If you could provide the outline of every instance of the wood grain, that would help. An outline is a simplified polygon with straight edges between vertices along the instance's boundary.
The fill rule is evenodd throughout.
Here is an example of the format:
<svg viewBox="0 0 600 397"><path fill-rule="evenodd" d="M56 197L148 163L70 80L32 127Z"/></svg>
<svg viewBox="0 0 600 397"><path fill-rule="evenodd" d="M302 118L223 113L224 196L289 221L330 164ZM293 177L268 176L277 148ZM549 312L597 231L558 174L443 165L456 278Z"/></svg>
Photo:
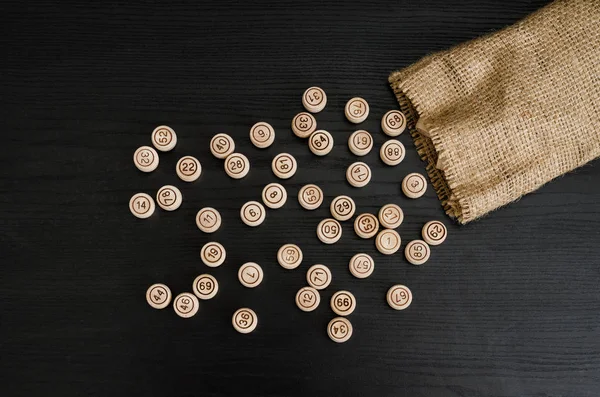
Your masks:
<svg viewBox="0 0 600 397"><path fill-rule="evenodd" d="M387 74L430 53L506 26L544 5L545 1L345 2L339 5L284 0L274 3L222 2L4 2L0 109L4 126L0 148L0 295L0 382L3 396L74 395L441 396L597 396L600 385L599 292L600 168L597 161L464 228L451 223L444 215L431 188L417 201L402 196L400 182L407 173L424 171L408 134L399 136L408 152L398 167L387 167L378 157L379 146L389 138L381 132L380 116L397 105L386 83ZM404 243L418 238L425 222L438 218L448 226L448 238L422 267L409 265L401 251L389 257L376 252L373 240L358 239L350 221L342 223L343 235L339 243L327 247L316 238L316 224L329 215L330 200L341 193L352 196L359 212L376 213L385 203L396 203L404 210L405 220L398 230ZM344 118L345 101L354 96L364 97L370 104L370 118L359 126L374 135L374 150L362 159L373 169L372 181L364 189L351 188L344 179L347 166L358 159L347 149L347 137L357 128ZM217 297L202 303L197 316L183 321L171 309L151 310L143 295L150 284L163 281L176 294L192 290L193 279L208 272L220 281ZM310 153L307 142L291 134L290 121L302 109L301 94L311 85L321 86L329 96L326 109L315 116L319 127L331 132L336 142L332 152L321 159ZM174 127L180 141L172 152L161 154L159 169L147 175L137 171L130 158L137 147L150 144L150 132L160 123ZM327 337L326 325L334 315L325 303L341 288L351 291L357 299L352 340L338 346ZM127 202L139 190L152 195L166 183L181 188L183 206L170 214L158 208L152 217L143 221L130 215ZM260 200L262 188L269 182L279 182L288 190L288 201L282 209L270 210L262 226L250 229L239 219L239 208L248 200ZM251 163L250 175L239 181L226 177L222 161L211 156L208 142L218 131L230 134ZM325 263L333 272L333 284L321 293L321 306L311 314L299 311L294 296L305 283L305 271L314 263ZM214 235L205 235L195 226L195 212L209 205L221 211L223 225ZM179 181L174 166L182 155L196 156L204 167L200 179L192 184ZM299 171L290 180L278 181L271 171L271 159L282 151L296 157ZM318 210L306 212L297 201L298 189L309 182L322 187L326 199ZM251 307L259 317L257 330L240 336L231 326L231 314L240 307ZM275 253L283 243L296 243L303 251L304 261L295 271L280 268ZM265 274L260 287L248 290L237 281L238 266L251 260L261 265ZM249 127L262 120L276 128L276 142L265 150L250 144ZM397 312L387 306L385 295L393 284L406 284L414 294L409 309ZM200 248L213 239L226 247L227 261L215 270L201 264ZM357 252L367 252L375 259L375 273L362 281L348 271L348 260Z"/></svg>

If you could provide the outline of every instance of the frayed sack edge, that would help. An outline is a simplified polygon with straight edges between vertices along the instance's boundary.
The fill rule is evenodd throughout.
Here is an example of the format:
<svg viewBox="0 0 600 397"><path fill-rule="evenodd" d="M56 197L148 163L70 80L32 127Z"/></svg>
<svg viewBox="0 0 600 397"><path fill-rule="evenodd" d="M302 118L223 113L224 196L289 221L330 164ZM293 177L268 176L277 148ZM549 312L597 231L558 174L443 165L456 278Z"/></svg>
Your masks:
<svg viewBox="0 0 600 397"><path fill-rule="evenodd" d="M453 177L452 164L448 166L446 172L437 168L439 153L443 153L443 143L440 141L437 129L432 129L428 131L428 137L420 133L417 129L417 123L421 114L418 103L414 102L411 98L410 90L403 86L401 72L394 72L389 77L389 83L398 101L401 110L407 118L407 125L421 159L426 162L426 170L443 208L448 216L457 220L460 224L465 224L473 220L467 200L460 196L461 193L452 188Z"/></svg>

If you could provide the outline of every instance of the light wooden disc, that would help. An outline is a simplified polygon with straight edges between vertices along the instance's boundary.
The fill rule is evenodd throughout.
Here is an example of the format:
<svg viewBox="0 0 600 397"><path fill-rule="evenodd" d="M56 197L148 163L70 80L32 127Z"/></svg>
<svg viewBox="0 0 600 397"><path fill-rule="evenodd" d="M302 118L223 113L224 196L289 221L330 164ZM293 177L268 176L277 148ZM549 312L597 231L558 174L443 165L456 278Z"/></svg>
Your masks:
<svg viewBox="0 0 600 397"><path fill-rule="evenodd" d="M317 227L317 236L323 243L328 244L333 244L337 242L341 238L342 232L341 225L337 220L330 218L326 218L319 223Z"/></svg>
<svg viewBox="0 0 600 397"><path fill-rule="evenodd" d="M278 249L277 257L278 263L284 268L289 270L297 268L301 263L303 259L303 254L301 250L297 245L293 244L285 244Z"/></svg>
<svg viewBox="0 0 600 397"><path fill-rule="evenodd" d="M317 126L316 120L312 114L305 112L301 112L296 115L293 119L291 125L292 130L297 137L303 138L307 138L316 130Z"/></svg>
<svg viewBox="0 0 600 397"><path fill-rule="evenodd" d="M353 313L356 307L356 300L353 294L348 291L343 290L335 293L332 295L330 303L331 309L337 314L341 316L347 316Z"/></svg>
<svg viewBox="0 0 600 397"><path fill-rule="evenodd" d="M383 229L377 236L375 241L377 250L385 255L391 255L397 252L401 245L401 239L399 234L395 230L391 229Z"/></svg>
<svg viewBox="0 0 600 397"><path fill-rule="evenodd" d="M426 223L422 229L422 234L423 240L431 246L436 246L442 244L445 240L447 236L447 228L442 222L434 220Z"/></svg>
<svg viewBox="0 0 600 397"><path fill-rule="evenodd" d="M235 330L243 334L247 334L253 332L256 328L258 324L258 318L256 314L252 309L246 308L240 308L233 314L232 319L232 324Z"/></svg>
<svg viewBox="0 0 600 397"><path fill-rule="evenodd" d="M272 209L277 209L282 207L286 203L287 199L287 192L285 188L281 184L277 183L270 183L263 188L262 195L262 200L266 206Z"/></svg>
<svg viewBox="0 0 600 397"><path fill-rule="evenodd" d="M151 172L155 170L159 164L159 156L155 149L149 146L142 146L134 152L133 158L135 166L141 171L146 172Z"/></svg>
<svg viewBox="0 0 600 397"><path fill-rule="evenodd" d="M407 197L414 199L418 198L424 195L426 191L427 187L427 182L424 176L418 173L411 173L404 178L402 182L402 190Z"/></svg>
<svg viewBox="0 0 600 397"><path fill-rule="evenodd" d="M322 130L317 130L311 134L308 141L309 147L312 153L318 156L324 156L330 153L334 145L334 140L332 136L328 131Z"/></svg>
<svg viewBox="0 0 600 397"><path fill-rule="evenodd" d="M369 106L366 100L360 97L356 97L351 99L346 103L345 110L345 114L348 120L353 123L357 124L362 122L366 120L369 114Z"/></svg>
<svg viewBox="0 0 600 397"><path fill-rule="evenodd" d="M240 267L238 273L238 278L241 284L248 288L254 288L258 286L262 282L264 275L261 266L256 263L252 262L247 262Z"/></svg>
<svg viewBox="0 0 600 397"><path fill-rule="evenodd" d="M405 129L407 124L406 119L403 113L398 110L390 110L382 117L381 124L382 129L386 135L394 137L400 135Z"/></svg>
<svg viewBox="0 0 600 397"><path fill-rule="evenodd" d="M320 302L320 296L319 292L314 287L307 286L300 289L297 293L295 299L296 303L299 309L305 312L310 312L314 310L319 306Z"/></svg>
<svg viewBox="0 0 600 397"><path fill-rule="evenodd" d="M275 139L275 131L272 126L268 123L264 122L258 122L251 127L250 132L250 140L256 147L261 148L266 148L272 145Z"/></svg>
<svg viewBox="0 0 600 397"><path fill-rule="evenodd" d="M191 293L185 292L176 296L173 302L173 306L175 313L179 316L183 318L189 318L194 316L198 312L199 308L199 302L197 297Z"/></svg>
<svg viewBox="0 0 600 397"><path fill-rule="evenodd" d="M265 219L266 215L266 211L263 205L256 201L249 201L243 205L240 211L240 216L243 222L247 225L253 227L259 226Z"/></svg>
<svg viewBox="0 0 600 397"><path fill-rule="evenodd" d="M196 296L200 299L204 300L208 300L214 298L218 291L219 286L217 281L215 277L211 275L207 274L204 274L197 276L193 283L193 291Z"/></svg>
<svg viewBox="0 0 600 397"><path fill-rule="evenodd" d="M298 196L298 201L302 207L308 210L313 210L319 208L323 201L324 196L322 191L317 185L311 184L307 184L302 187L299 191Z"/></svg>
<svg viewBox="0 0 600 397"><path fill-rule="evenodd" d="M332 274L328 267L321 264L317 264L312 266L308 269L306 277L309 285L314 288L318 290L322 290L326 288L331 283L332 279Z"/></svg>
<svg viewBox="0 0 600 397"><path fill-rule="evenodd" d="M297 163L295 158L291 154L287 153L281 153L273 158L272 163L272 171L278 178L283 179L288 179L292 177L296 173L297 169Z"/></svg>
<svg viewBox="0 0 600 397"><path fill-rule="evenodd" d="M156 196L156 200L159 206L163 209L167 211L173 211L179 208L182 202L182 195L180 190L176 187L172 185L165 185L159 189Z"/></svg>
<svg viewBox="0 0 600 397"><path fill-rule="evenodd" d="M212 233L218 230L221 224L221 216L219 212L215 209L211 207L205 207L198 211L196 218L196 223L198 228L202 231L206 233Z"/></svg>
<svg viewBox="0 0 600 397"><path fill-rule="evenodd" d="M362 162L355 162L348 167L346 174L346 179L352 186L357 187L363 187L367 185L371 179L371 169L366 163Z"/></svg>
<svg viewBox="0 0 600 397"><path fill-rule="evenodd" d="M369 153L373 146L373 139L370 133L364 130L358 130L351 134L348 140L348 144L350 151L354 154L358 156L363 156Z"/></svg>
<svg viewBox="0 0 600 397"><path fill-rule="evenodd" d="M336 317L330 321L327 327L327 332L330 339L337 343L343 343L349 340L353 333L353 328L351 322L347 318L343 317Z"/></svg>
<svg viewBox="0 0 600 397"><path fill-rule="evenodd" d="M246 156L240 153L231 153L225 160L224 167L226 172L231 178L236 179L240 179L246 176L250 169L250 165L249 161Z"/></svg>
<svg viewBox="0 0 600 397"><path fill-rule="evenodd" d="M403 211L398 205L394 204L385 204L380 210L378 214L379 221L383 227L390 229L394 229L398 227L402 224L404 217Z"/></svg>
<svg viewBox="0 0 600 397"><path fill-rule="evenodd" d="M155 128L152 133L151 139L153 144L157 150L164 152L170 151L176 146L177 142L177 136L175 132L172 128L168 126L163 125Z"/></svg>
<svg viewBox="0 0 600 397"><path fill-rule="evenodd" d="M212 241L207 243L202 247L200 255L202 260L204 264L210 267L217 267L224 263L226 256L226 251L224 247L220 243Z"/></svg>
<svg viewBox="0 0 600 397"><path fill-rule="evenodd" d="M391 287L386 294L386 298L388 303L390 307L396 310L403 310L407 308L412 302L412 293L410 289L404 285L398 284Z"/></svg>
<svg viewBox="0 0 600 397"><path fill-rule="evenodd" d="M145 193L135 193L131 198L129 204L129 208L132 214L140 219L144 219L150 217L155 211L155 203L152 197Z"/></svg>
<svg viewBox="0 0 600 397"><path fill-rule="evenodd" d="M330 205L330 211L333 217L339 221L345 221L351 218L355 214L356 206L354 201L350 196L341 195L333 199Z"/></svg>
<svg viewBox="0 0 600 397"><path fill-rule="evenodd" d="M211 152L215 157L220 159L224 159L234 152L235 148L235 143L229 135L222 133L214 135L210 142L210 148Z"/></svg>
<svg viewBox="0 0 600 397"><path fill-rule="evenodd" d="M356 217L354 224L354 229L356 234L363 239L367 239L372 237L376 235L379 229L379 223L377 218L375 215L368 213L363 213Z"/></svg>
<svg viewBox="0 0 600 397"><path fill-rule="evenodd" d="M349 269L352 274L357 278L362 279L369 277L373 273L374 269L374 262L373 258L369 255L365 253L358 253L351 258L349 262Z"/></svg>
<svg viewBox="0 0 600 397"><path fill-rule="evenodd" d="M167 307L170 303L172 298L172 294L170 288L164 284L160 283L157 283L152 285L147 289L146 296L147 301L150 306L156 309L163 309Z"/></svg>
<svg viewBox="0 0 600 397"><path fill-rule="evenodd" d="M176 165L176 172L180 179L186 182L191 182L195 181L200 177L202 170L201 164L198 159L192 156L185 156L180 158Z"/></svg>
<svg viewBox="0 0 600 397"><path fill-rule="evenodd" d="M405 250L405 257L411 264L416 265L421 265L425 263L429 259L430 255L430 249L429 245L425 242L421 240L413 240L406 245Z"/></svg>
<svg viewBox="0 0 600 397"><path fill-rule="evenodd" d="M380 153L380 157L382 161L386 164L390 166L395 166L401 163L405 156L405 147L400 141L392 139L387 141L381 146Z"/></svg>
<svg viewBox="0 0 600 397"><path fill-rule="evenodd" d="M324 91L319 87L314 86L307 89L304 93L302 97L302 103L306 110L312 113L318 113L324 109L327 103L327 97Z"/></svg>

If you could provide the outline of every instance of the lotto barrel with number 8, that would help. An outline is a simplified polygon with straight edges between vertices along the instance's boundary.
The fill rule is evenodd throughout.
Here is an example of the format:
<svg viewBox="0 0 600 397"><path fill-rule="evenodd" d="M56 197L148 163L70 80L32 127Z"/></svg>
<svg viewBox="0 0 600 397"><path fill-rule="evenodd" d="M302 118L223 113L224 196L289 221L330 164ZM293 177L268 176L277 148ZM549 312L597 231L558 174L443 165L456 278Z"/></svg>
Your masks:
<svg viewBox="0 0 600 397"><path fill-rule="evenodd" d="M287 192L285 188L281 184L275 183L270 183L263 188L262 195L262 199L266 206L272 209L277 209L282 207L286 203L287 199Z"/></svg>

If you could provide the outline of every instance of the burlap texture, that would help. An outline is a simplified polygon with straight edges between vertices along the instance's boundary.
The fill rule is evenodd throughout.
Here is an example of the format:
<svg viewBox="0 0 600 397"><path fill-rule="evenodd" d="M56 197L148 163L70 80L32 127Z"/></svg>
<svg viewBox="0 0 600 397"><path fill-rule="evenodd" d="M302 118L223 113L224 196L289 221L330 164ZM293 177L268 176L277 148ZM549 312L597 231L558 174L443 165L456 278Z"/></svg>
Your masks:
<svg viewBox="0 0 600 397"><path fill-rule="evenodd" d="M408 125L420 155L427 163L427 170L433 185L447 213L462 223L467 223L538 188L547 182L600 156L600 0L569 0L554 2L518 23L503 30L427 57L406 69L390 74L389 81L408 120Z"/></svg>

